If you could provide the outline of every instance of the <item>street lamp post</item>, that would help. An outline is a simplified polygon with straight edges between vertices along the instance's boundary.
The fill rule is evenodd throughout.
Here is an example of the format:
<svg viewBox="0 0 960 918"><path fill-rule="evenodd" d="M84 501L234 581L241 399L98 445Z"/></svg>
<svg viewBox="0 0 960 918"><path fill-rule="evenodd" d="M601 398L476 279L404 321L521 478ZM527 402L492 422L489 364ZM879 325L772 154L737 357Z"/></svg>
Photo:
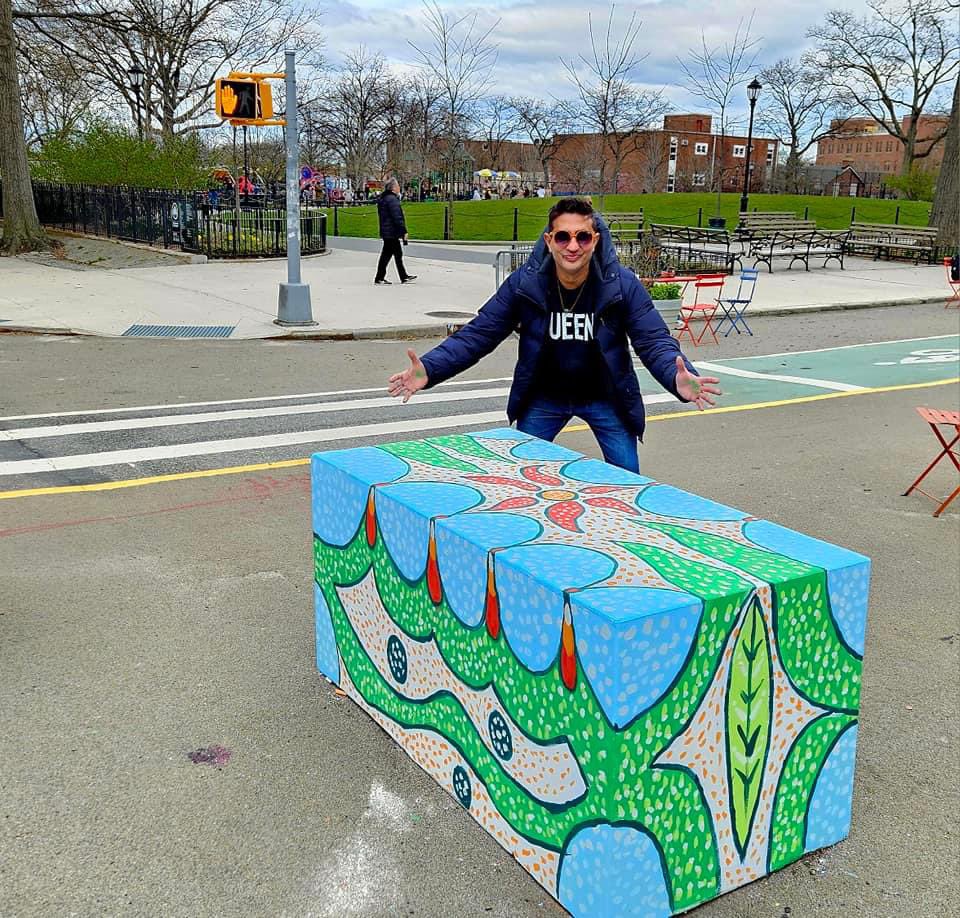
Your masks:
<svg viewBox="0 0 960 918"><path fill-rule="evenodd" d="M745 170L743 190L740 202L740 212L745 213L748 208L748 203L752 146L752 136L755 106L762 86L755 77L747 87L747 92L750 108L745 164Z"/></svg>
<svg viewBox="0 0 960 918"><path fill-rule="evenodd" d="M144 72L135 59L128 71L128 75L131 87L135 95L136 107L136 120L138 136L139 140L143 141L143 127L141 115L141 90Z"/></svg>

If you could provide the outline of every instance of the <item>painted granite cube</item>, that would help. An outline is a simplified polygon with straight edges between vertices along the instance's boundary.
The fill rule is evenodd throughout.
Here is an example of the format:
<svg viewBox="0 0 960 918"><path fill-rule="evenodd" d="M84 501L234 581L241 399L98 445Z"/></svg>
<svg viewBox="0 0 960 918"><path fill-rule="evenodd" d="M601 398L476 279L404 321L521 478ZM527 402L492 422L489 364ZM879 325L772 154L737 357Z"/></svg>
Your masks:
<svg viewBox="0 0 960 918"><path fill-rule="evenodd" d="M868 558L510 429L314 454L312 464L317 663L320 671L353 699L463 806L542 886L575 916L666 916L682 912L845 837L849 831L869 574Z"/></svg>

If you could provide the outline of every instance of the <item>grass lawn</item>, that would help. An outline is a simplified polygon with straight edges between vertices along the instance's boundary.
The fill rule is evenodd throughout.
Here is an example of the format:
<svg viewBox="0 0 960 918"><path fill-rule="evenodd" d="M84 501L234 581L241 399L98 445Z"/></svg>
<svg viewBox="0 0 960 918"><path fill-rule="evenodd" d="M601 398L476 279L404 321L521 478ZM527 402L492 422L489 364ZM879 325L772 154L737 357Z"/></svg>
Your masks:
<svg viewBox="0 0 960 918"><path fill-rule="evenodd" d="M802 218L806 208L818 227L829 229L847 228L851 221L851 210L855 208L857 221L893 223L899 206L899 223L926 226L931 203L872 199L752 194L750 198L750 210L793 212ZM545 225L547 212L555 199L522 199L458 202L454 205L453 238L459 240L510 240L513 235L514 208L518 210L518 238L525 241L535 239ZM602 210L607 213L644 211L647 222L697 225L701 207L703 226L715 212L716 195L707 193L659 194L606 196ZM411 239L443 239L443 203L405 203L403 207ZM337 222L340 235L375 237L379 235L376 205L338 208ZM739 203L739 194L724 194L721 199L721 216L726 217L728 229L736 226ZM334 231L333 215L330 211L327 226L329 235ZM600 205L596 195L593 204Z"/></svg>

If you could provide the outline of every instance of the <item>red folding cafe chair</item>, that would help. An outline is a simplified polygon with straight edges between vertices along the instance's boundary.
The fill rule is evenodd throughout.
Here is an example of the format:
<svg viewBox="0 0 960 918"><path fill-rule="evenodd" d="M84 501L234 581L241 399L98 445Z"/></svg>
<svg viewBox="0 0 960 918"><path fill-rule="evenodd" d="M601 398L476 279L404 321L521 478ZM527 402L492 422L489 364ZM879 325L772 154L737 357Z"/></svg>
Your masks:
<svg viewBox="0 0 960 918"><path fill-rule="evenodd" d="M945 498L940 498L925 491L918 487L920 483L945 456L949 456L955 467L960 473L960 450L954 449L960 438L960 413L922 407L916 407L917 411L923 420L929 424L942 449L934 459L908 489L904 493L904 497L915 490L939 504L933 515L937 518L960 493L960 484ZM938 429L941 427L952 428L952 439L948 442Z"/></svg>
<svg viewBox="0 0 960 918"><path fill-rule="evenodd" d="M709 331L715 343L719 343L716 334L714 324L726 275L722 274L697 275L693 285L694 291L693 301L689 303L681 302L678 318L680 322L680 327L677 333L678 342L684 333L688 333L694 346L699 346L705 334ZM689 323L695 320L704 323L699 335L695 335Z"/></svg>
<svg viewBox="0 0 960 918"><path fill-rule="evenodd" d="M943 262L945 269L947 282L951 289L952 294L945 303L945 309L954 306L960 307L960 278L955 280L953 277L953 258L945 258Z"/></svg>

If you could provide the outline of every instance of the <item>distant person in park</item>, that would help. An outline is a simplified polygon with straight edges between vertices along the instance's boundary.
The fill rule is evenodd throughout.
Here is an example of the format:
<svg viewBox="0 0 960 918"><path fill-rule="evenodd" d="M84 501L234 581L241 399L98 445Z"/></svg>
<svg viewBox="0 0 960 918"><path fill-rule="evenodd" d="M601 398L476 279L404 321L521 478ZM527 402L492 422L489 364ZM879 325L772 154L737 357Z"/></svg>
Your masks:
<svg viewBox="0 0 960 918"><path fill-rule="evenodd" d="M386 279L386 270L391 257L394 258L401 283L406 284L416 279L416 275L409 274L404 267L402 252L402 244L409 240L399 196L400 186L396 178L390 178L377 202L380 234L383 244L374 283L378 285L391 285L390 281Z"/></svg>
<svg viewBox="0 0 960 918"><path fill-rule="evenodd" d="M546 193L543 184L537 186L536 195L539 198L544 198Z"/></svg>
<svg viewBox="0 0 960 918"><path fill-rule="evenodd" d="M354 204L355 196L352 187L348 185L344 193L344 200L345 204L350 205Z"/></svg>
<svg viewBox="0 0 960 918"><path fill-rule="evenodd" d="M476 201L483 199L479 187L475 187L473 192L472 199Z"/></svg>
<svg viewBox="0 0 960 918"><path fill-rule="evenodd" d="M491 200L492 196L489 188L485 190L484 195L484 199L487 200Z"/></svg>
<svg viewBox="0 0 960 918"><path fill-rule="evenodd" d="M606 462L635 472L639 471L638 441L646 428L644 406L629 350L630 344L650 373L666 389L682 401L694 403L701 410L716 403L719 379L699 376L684 356L636 275L619 263L608 229L586 199L562 198L550 209L547 230L526 263L508 277L474 319L420 358L408 349L410 367L388 378L389 395L407 400L419 390L437 385L474 365L519 327L518 357L507 407L508 418L521 431L551 442L574 415L583 419L595 434Z"/></svg>

